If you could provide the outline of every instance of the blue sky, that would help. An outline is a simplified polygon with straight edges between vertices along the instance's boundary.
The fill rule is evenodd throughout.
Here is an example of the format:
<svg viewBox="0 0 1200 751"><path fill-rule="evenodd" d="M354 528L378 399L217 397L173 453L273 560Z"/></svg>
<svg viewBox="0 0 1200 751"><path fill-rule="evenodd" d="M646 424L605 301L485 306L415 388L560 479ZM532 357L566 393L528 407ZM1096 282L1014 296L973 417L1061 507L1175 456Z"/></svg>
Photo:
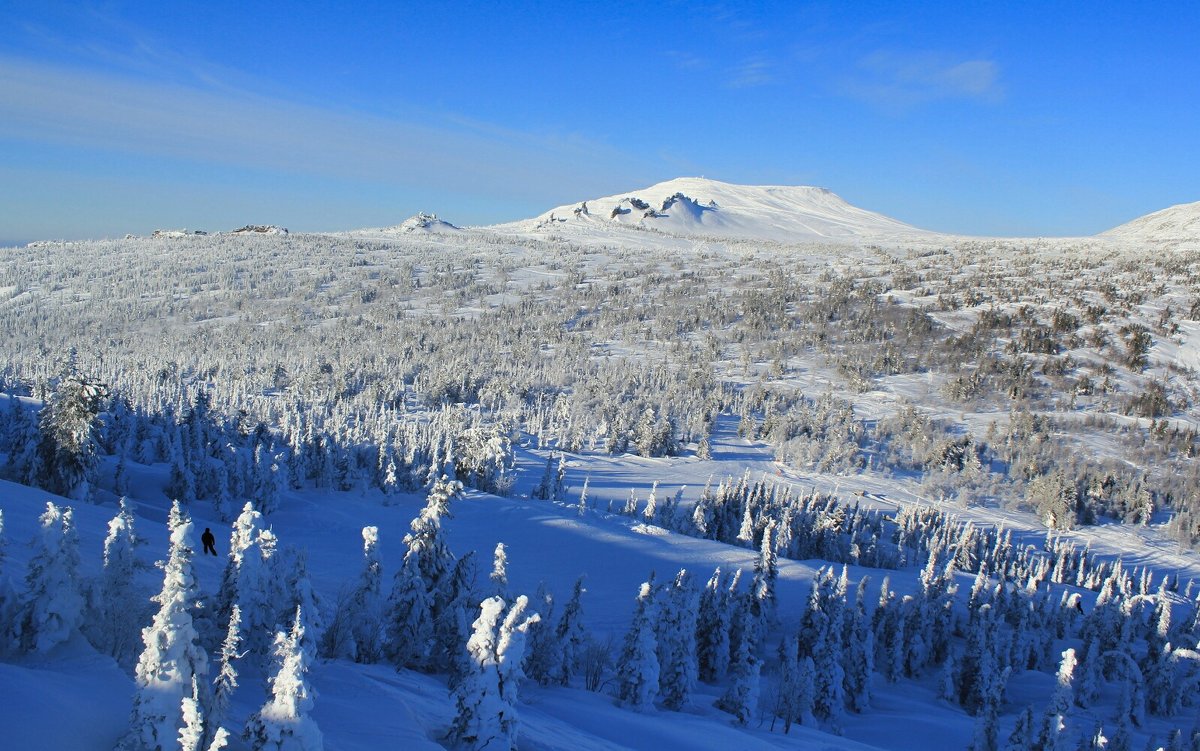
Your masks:
<svg viewBox="0 0 1200 751"><path fill-rule="evenodd" d="M1169 205L1200 200L1200 3L952 2L577 3L387 2L272 4L245 2L0 2L0 241L115 236L169 226L224 230L247 223L276 223L301 231L391 225L420 210L433 211L458 224L482 224L529 217L558 204L630 190L674 177L700 175L736 183L821 185L853 203L928 229L986 235L1088 235Z"/></svg>

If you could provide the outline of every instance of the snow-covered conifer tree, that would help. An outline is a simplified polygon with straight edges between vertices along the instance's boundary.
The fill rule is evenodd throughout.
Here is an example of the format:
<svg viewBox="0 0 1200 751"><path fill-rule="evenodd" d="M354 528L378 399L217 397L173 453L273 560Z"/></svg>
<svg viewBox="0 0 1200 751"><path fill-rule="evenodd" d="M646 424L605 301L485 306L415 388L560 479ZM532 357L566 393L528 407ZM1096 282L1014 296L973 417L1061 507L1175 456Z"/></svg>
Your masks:
<svg viewBox="0 0 1200 751"><path fill-rule="evenodd" d="M653 577L648 581L643 583L640 588L632 623L626 635L623 648L617 665L618 683L618 698L622 703L639 710L651 709L659 689L660 666L658 662L654 623L657 617L654 599Z"/></svg>
<svg viewBox="0 0 1200 751"><path fill-rule="evenodd" d="M471 550L455 562L435 604L439 613L434 623L434 658L427 664L430 669L447 670L449 674L448 685L453 689L469 667L465 651L457 648L470 639L472 619L477 611L474 579L476 571L475 552Z"/></svg>
<svg viewBox="0 0 1200 751"><path fill-rule="evenodd" d="M101 384L90 380L79 373L72 355L54 391L39 413L40 442L38 446L42 475L41 484L51 492L76 500L86 500L90 491L90 477L96 463L97 445L95 431L96 417L108 390Z"/></svg>
<svg viewBox="0 0 1200 751"><path fill-rule="evenodd" d="M554 457L552 453L547 459L543 474L538 484L530 491L530 498L536 500L547 500L551 499L553 493L554 475Z"/></svg>
<svg viewBox="0 0 1200 751"><path fill-rule="evenodd" d="M386 649L389 658L396 667L421 668L427 664L433 644L434 630L432 603L425 580L421 577L415 557L405 560L395 577L392 591L388 604Z"/></svg>
<svg viewBox="0 0 1200 751"><path fill-rule="evenodd" d="M551 500L556 503L562 503L568 489L566 485L566 455L560 453L552 487Z"/></svg>
<svg viewBox="0 0 1200 751"><path fill-rule="evenodd" d="M526 631L538 618L537 614L526 615L527 598L520 596L501 621L506 605L502 599L493 597L481 602L479 617L472 623L473 632L466 645L470 667L456 688L457 713L450 730L450 739L468 749L507 751L514 750L518 729L516 707Z"/></svg>
<svg viewBox="0 0 1200 751"><path fill-rule="evenodd" d="M246 552L256 543L259 533L264 528L262 514L255 510L252 503L246 502L242 511L232 525L226 563L216 598L216 614L219 621L227 622L232 608L239 600L239 578Z"/></svg>
<svg viewBox="0 0 1200 751"><path fill-rule="evenodd" d="M1080 751L1112 751L1108 738L1104 737L1103 728L1101 722L1097 721L1091 733L1082 735L1077 749Z"/></svg>
<svg viewBox="0 0 1200 751"><path fill-rule="evenodd" d="M89 638L97 649L112 656L121 664L132 663L137 653L136 647L140 643L138 625L143 607L135 587L136 560L134 551L137 540L132 509L127 499L121 498L119 514L108 522L108 533L104 542L103 570L97 588L94 612L88 625Z"/></svg>
<svg viewBox="0 0 1200 751"><path fill-rule="evenodd" d="M192 570L193 542L193 525L184 512L177 510L184 520L172 530L168 558L163 566L164 578L162 591L153 599L160 605L151 625L141 631L144 648L137 666L135 676L137 686L129 731L119 747L124 751L165 751L176 746L179 728L183 725L182 700L191 693L193 676L198 677L202 686L208 671L207 655L198 642L198 636L193 624L192 608L198 599L198 587Z"/></svg>
<svg viewBox="0 0 1200 751"><path fill-rule="evenodd" d="M583 586L583 576L575 581L571 598L568 602L556 627L556 638L563 655L559 664L559 674L557 680L561 685L568 686L579 667L587 645L587 635L583 623L582 594L586 591Z"/></svg>
<svg viewBox="0 0 1200 751"><path fill-rule="evenodd" d="M539 608L539 620L530 627L528 637L529 645L524 667L525 674L543 686L549 685L558 679L562 671L563 650L557 636L556 624L552 621L554 614L554 600L542 581L535 600Z"/></svg>
<svg viewBox="0 0 1200 751"><path fill-rule="evenodd" d="M1034 711L1032 706L1027 706L1023 712L1019 714L1005 746L1005 751L1029 751L1033 746L1036 736Z"/></svg>
<svg viewBox="0 0 1200 751"><path fill-rule="evenodd" d="M763 531L759 554L754 567L754 575L751 587L751 606L753 611L759 618L761 627L767 628L775 619L776 601L775 591L778 574L777 554L774 548L776 523L772 518Z"/></svg>
<svg viewBox="0 0 1200 751"><path fill-rule="evenodd" d="M1057 675L1057 684L1055 692L1046 710L1036 741L1037 747L1043 751L1053 751L1063 747L1063 717L1072 705L1074 697L1073 684L1076 663L1075 650L1070 648L1062 652L1062 658Z"/></svg>
<svg viewBox="0 0 1200 751"><path fill-rule="evenodd" d="M452 604L463 594L454 582L455 559L442 536L441 519L449 515L449 502L461 494L462 483L443 476L432 485L427 497L426 505L410 525L411 532L403 538L407 549L404 557L405 565L411 562L425 583L433 618L436 649L433 654L435 658L433 666L443 668L447 666L454 649L451 645L459 643L461 619L456 612L458 605Z"/></svg>
<svg viewBox="0 0 1200 751"><path fill-rule="evenodd" d="M682 708L695 686L698 674L696 641L697 597L689 576L685 570L681 570L670 587L664 587L660 590L658 616L655 620L658 661L660 666L659 693L665 708L675 710Z"/></svg>
<svg viewBox="0 0 1200 751"><path fill-rule="evenodd" d="M726 591L722 586L721 570L717 567L708 581L700 597L697 619L697 653L699 676L701 680L711 683L723 677L729 665L730 655L730 643L729 639L730 625L729 599Z"/></svg>
<svg viewBox="0 0 1200 751"><path fill-rule="evenodd" d="M657 497L657 492L658 482L654 480L649 494L646 505L642 512L642 516L644 521L649 524L657 524L659 513Z"/></svg>
<svg viewBox="0 0 1200 751"><path fill-rule="evenodd" d="M317 656L317 645L323 643L326 624L322 615L322 603L312 585L308 572L306 550L287 549L280 557L283 567L282 571L275 570L276 579L283 578L282 607L277 608L277 623L284 620L288 614L294 613L299 607L304 617L302 647L309 651L309 661L315 660Z"/></svg>
<svg viewBox="0 0 1200 751"><path fill-rule="evenodd" d="M179 731L178 738L180 751L203 751L203 742L205 734L206 720L202 705L200 684L195 675L192 676L192 692L181 700L181 715L183 724Z"/></svg>
<svg viewBox="0 0 1200 751"><path fill-rule="evenodd" d="M798 696L800 677L800 670L797 641L795 637L784 636L777 647L777 670L774 683L774 705L772 709L773 716L771 728L773 731L775 719L781 720L783 724L783 731L786 735L790 730L791 725L799 720Z"/></svg>
<svg viewBox="0 0 1200 751"><path fill-rule="evenodd" d="M996 707L989 705L979 716L976 721L973 739L967 751L999 751L999 716Z"/></svg>
<svg viewBox="0 0 1200 751"><path fill-rule="evenodd" d="M363 545L363 567L348 606L352 614L350 621L353 640L353 659L359 662L375 662L380 654L382 635L382 566L378 550L379 540L378 526L367 526L362 529Z"/></svg>
<svg viewBox="0 0 1200 751"><path fill-rule="evenodd" d="M843 656L846 694L852 709L857 712L862 712L870 707L871 681L874 670L874 637L865 611L869 577L863 577L857 588L855 606L849 617L848 626L848 638Z"/></svg>
<svg viewBox="0 0 1200 751"><path fill-rule="evenodd" d="M584 516L589 508L589 495L588 495L590 479L590 475L586 476L581 490L577 506L577 512L579 516Z"/></svg>
<svg viewBox="0 0 1200 751"><path fill-rule="evenodd" d="M731 669L732 680L729 687L716 704L718 708L733 715L735 724L746 726L757 711L759 691L760 661L753 655L749 640L743 639L739 645L738 651L732 660Z"/></svg>
<svg viewBox="0 0 1200 751"><path fill-rule="evenodd" d="M240 608L235 604L231 611L224 640L222 644L218 664L218 672L213 684L208 731L206 737L210 742L215 740L216 729L224 723L233 692L238 688L238 670L235 663L243 656L239 653L241 619Z"/></svg>
<svg viewBox="0 0 1200 751"><path fill-rule="evenodd" d="M272 698L248 720L244 735L253 751L320 751L323 747L323 737L315 722L308 714L313 704L313 696L305 678L309 662L308 653L303 647L303 616L298 607L289 634L277 633L276 639L279 668L270 681Z"/></svg>
<svg viewBox="0 0 1200 751"><path fill-rule="evenodd" d="M503 542L498 542L494 550L492 571L489 577L492 587L492 595L508 601L507 555L505 546Z"/></svg>
<svg viewBox="0 0 1200 751"><path fill-rule="evenodd" d="M169 498L180 500L185 506L189 507L197 500L195 472L188 460L188 452L183 444L186 433L182 433L178 425L173 428L174 439L171 443L171 468L168 482L164 489Z"/></svg>
<svg viewBox="0 0 1200 751"><path fill-rule="evenodd" d="M26 578L26 591L20 627L22 645L25 650L43 653L66 641L83 621L85 601L81 593L77 574L78 564L78 551L71 507L60 508L52 502L47 502L45 512L39 517L40 531L34 542L36 552L30 562Z"/></svg>

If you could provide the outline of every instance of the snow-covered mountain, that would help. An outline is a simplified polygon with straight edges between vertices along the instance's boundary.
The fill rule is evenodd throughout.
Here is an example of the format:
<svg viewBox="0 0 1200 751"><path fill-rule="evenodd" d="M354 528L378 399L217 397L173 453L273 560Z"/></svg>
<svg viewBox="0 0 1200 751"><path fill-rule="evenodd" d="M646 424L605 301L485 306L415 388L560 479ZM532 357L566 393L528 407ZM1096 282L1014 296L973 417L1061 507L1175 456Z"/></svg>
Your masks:
<svg viewBox="0 0 1200 751"><path fill-rule="evenodd" d="M883 215L853 206L828 189L806 186L754 186L738 185L702 178L677 178L642 189L560 206L530 220L501 227L527 229L568 226L597 229L616 226L633 227L677 235L797 242L894 238L911 240L935 235Z"/></svg>
<svg viewBox="0 0 1200 751"><path fill-rule="evenodd" d="M1140 217L1102 233L1101 236L1132 240L1168 242L1200 242L1200 201L1191 203L1179 204Z"/></svg>
<svg viewBox="0 0 1200 751"><path fill-rule="evenodd" d="M365 228L351 231L347 233L333 233L357 237L363 237L377 239L383 239L410 236L457 234L462 232L461 228L440 218L434 213L419 212L396 225L376 228Z"/></svg>

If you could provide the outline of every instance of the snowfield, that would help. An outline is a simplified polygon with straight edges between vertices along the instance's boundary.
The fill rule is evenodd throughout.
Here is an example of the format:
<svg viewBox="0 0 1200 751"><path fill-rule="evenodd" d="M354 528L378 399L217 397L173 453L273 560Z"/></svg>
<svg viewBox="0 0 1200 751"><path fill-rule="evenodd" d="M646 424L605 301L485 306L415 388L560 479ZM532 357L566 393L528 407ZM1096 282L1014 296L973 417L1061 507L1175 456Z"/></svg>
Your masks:
<svg viewBox="0 0 1200 751"><path fill-rule="evenodd" d="M1195 459L1200 447L1200 253L1191 204L1156 213L1094 238L1025 240L943 237L852 206L822 188L742 186L686 177L632 192L565 205L526 222L462 229L426 213L391 228L313 235L254 225L242 234L158 233L156 237L0 249L0 477L0 747L18 749L216 749L263 749L807 749L1194 748L1200 692L1200 478ZM214 531L218 557L197 551L204 529Z"/></svg>

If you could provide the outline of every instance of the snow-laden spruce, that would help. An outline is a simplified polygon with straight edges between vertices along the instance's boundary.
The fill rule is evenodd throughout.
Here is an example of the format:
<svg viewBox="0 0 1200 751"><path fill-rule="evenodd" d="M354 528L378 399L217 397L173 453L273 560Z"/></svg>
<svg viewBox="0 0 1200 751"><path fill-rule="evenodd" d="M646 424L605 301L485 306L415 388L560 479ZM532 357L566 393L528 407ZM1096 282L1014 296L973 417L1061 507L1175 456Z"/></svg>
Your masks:
<svg viewBox="0 0 1200 751"><path fill-rule="evenodd" d="M68 640L83 622L85 601L81 591L78 577L79 553L72 509L47 502L45 511L39 519L40 531L34 542L36 552L30 562L26 578L26 595L19 627L22 647L27 651L43 653Z"/></svg>
<svg viewBox="0 0 1200 751"><path fill-rule="evenodd" d="M40 437L38 447L41 476L38 482L51 492L79 501L88 500L92 476L97 460L95 422L107 392L106 387L83 376L77 366L75 352L72 351L52 395L47 399L39 416L38 426Z"/></svg>
<svg viewBox="0 0 1200 751"><path fill-rule="evenodd" d="M636 710L646 710L652 708L659 691L660 675L660 665L657 654L657 642L654 625L658 617L658 609L655 602L654 577L640 586L632 623L626 634L621 654L617 664L618 700Z"/></svg>
<svg viewBox="0 0 1200 751"><path fill-rule="evenodd" d="M135 671L136 688L129 731L119 746L120 751L165 751L176 748L179 730L184 724L182 713L183 699L192 695L192 683L194 676L202 686L207 684L208 658L200 644L193 620L193 609L200 596L191 561L194 551L193 524L176 500L172 508L172 515L177 521L171 530L170 547L167 560L161 564L164 574L162 591L153 599L160 606L151 624L142 631L143 649Z"/></svg>
<svg viewBox="0 0 1200 751"><path fill-rule="evenodd" d="M244 735L253 751L322 751L323 737L315 722L308 714L313 705L313 695L306 678L310 655L303 645L304 636L303 615L297 607L289 632L275 632L275 654L279 666L270 680L271 697L263 707L248 720Z"/></svg>
<svg viewBox="0 0 1200 751"><path fill-rule="evenodd" d="M103 567L99 581L92 594L92 604L85 632L91 642L98 650L110 655L124 666L132 666L139 650L140 640L140 625L145 610L145 595L138 590L135 575L137 567L135 548L139 541L135 529L134 507L126 497L119 500L119 513L108 522L108 533L104 540Z"/></svg>
<svg viewBox="0 0 1200 751"><path fill-rule="evenodd" d="M538 614L526 614L528 600L524 595L517 597L510 608L500 597L490 597L481 603L479 616L472 625L473 632L465 647L469 658L466 672L456 689L456 715L449 733L450 740L461 747L475 751L513 751L516 747L518 730L517 705L519 684L524 676L521 668L527 631L539 618Z"/></svg>

